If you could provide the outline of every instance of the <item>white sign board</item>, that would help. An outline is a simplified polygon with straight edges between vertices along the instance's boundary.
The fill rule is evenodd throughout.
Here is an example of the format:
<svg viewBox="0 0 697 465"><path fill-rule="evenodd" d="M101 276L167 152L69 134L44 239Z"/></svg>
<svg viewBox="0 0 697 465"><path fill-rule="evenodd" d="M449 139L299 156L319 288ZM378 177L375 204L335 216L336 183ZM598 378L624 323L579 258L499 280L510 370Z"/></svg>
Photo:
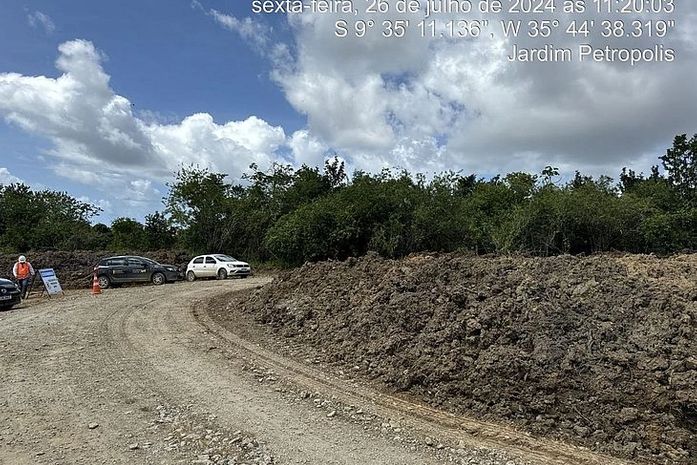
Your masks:
<svg viewBox="0 0 697 465"><path fill-rule="evenodd" d="M38 271L43 283L46 290L49 295L53 295L62 294L63 291L54 270L52 269L42 269Z"/></svg>

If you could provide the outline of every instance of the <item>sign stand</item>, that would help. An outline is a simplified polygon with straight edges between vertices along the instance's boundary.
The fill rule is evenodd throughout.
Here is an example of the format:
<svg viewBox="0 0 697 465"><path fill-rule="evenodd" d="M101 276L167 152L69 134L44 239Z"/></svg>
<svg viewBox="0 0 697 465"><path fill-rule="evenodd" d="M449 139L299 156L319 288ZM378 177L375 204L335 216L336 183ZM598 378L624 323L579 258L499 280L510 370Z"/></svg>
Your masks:
<svg viewBox="0 0 697 465"><path fill-rule="evenodd" d="M26 294L26 298L29 298L34 290L34 287L37 280L36 275L32 277L31 282L28 289ZM41 295L45 292L42 288Z"/></svg>
<svg viewBox="0 0 697 465"><path fill-rule="evenodd" d="M55 272L53 268L45 269L38 270L38 273L41 278L45 291L50 298L55 295L64 295L64 293ZM43 296L43 290L42 293Z"/></svg>

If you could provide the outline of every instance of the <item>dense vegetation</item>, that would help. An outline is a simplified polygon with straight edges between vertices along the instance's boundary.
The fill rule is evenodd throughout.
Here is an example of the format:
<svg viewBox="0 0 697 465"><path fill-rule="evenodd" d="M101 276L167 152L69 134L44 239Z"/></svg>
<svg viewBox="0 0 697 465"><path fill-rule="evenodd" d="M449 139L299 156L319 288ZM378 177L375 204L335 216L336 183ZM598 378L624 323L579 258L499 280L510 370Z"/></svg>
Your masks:
<svg viewBox="0 0 697 465"><path fill-rule="evenodd" d="M680 136L660 160L663 170L656 165L647 176L624 168L617 182L608 177L594 178L577 173L569 183L557 183L558 171L548 166L540 175L513 173L488 179L448 171L429 179L422 175L386 170L376 174L356 172L349 179L341 162L334 160L321 169L304 166L298 169L276 163L266 172L253 165L241 184L227 184L226 175L192 167L181 168L171 184L164 211L148 215L143 223L127 218L118 218L109 226L89 222L100 210L65 194L49 191L36 192L21 184L0 186L0 250L15 251L50 248L65 249L141 249L184 248L193 252L222 251L254 261L273 261L290 265L322 259L360 256L371 250L392 258L420 251L520 252L541 255L590 253L609 250L664 253L697 249L697 137Z"/></svg>

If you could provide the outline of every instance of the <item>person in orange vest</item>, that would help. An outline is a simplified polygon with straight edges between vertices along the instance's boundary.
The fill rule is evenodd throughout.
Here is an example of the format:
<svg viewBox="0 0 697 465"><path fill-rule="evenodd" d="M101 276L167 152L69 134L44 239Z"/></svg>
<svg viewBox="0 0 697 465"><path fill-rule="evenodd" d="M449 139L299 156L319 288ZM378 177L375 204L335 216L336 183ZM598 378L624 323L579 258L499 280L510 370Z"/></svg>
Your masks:
<svg viewBox="0 0 697 465"><path fill-rule="evenodd" d="M27 261L26 257L23 255L18 258L18 259L13 268L13 275L17 280L21 290L21 296L24 300L27 296L28 289L35 272L30 262Z"/></svg>

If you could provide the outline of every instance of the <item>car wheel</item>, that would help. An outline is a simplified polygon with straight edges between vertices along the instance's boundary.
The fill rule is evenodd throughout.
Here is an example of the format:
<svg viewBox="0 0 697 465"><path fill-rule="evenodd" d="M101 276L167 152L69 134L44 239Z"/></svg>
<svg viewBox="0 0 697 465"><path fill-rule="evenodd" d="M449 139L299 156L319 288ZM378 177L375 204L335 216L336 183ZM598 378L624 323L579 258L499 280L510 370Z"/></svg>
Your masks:
<svg viewBox="0 0 697 465"><path fill-rule="evenodd" d="M101 289L106 289L110 287L111 286L111 282L108 276L103 275L98 277L98 284Z"/></svg>
<svg viewBox="0 0 697 465"><path fill-rule="evenodd" d="M217 273L218 279L223 280L227 279L228 275L227 271L226 270L221 268Z"/></svg>
<svg viewBox="0 0 697 465"><path fill-rule="evenodd" d="M194 272L193 271L189 271L186 276L187 281L189 282L193 282L196 280L196 276Z"/></svg>
<svg viewBox="0 0 697 465"><path fill-rule="evenodd" d="M153 284L157 285L161 285L166 283L166 278L164 274L158 272L153 274L151 280Z"/></svg>

